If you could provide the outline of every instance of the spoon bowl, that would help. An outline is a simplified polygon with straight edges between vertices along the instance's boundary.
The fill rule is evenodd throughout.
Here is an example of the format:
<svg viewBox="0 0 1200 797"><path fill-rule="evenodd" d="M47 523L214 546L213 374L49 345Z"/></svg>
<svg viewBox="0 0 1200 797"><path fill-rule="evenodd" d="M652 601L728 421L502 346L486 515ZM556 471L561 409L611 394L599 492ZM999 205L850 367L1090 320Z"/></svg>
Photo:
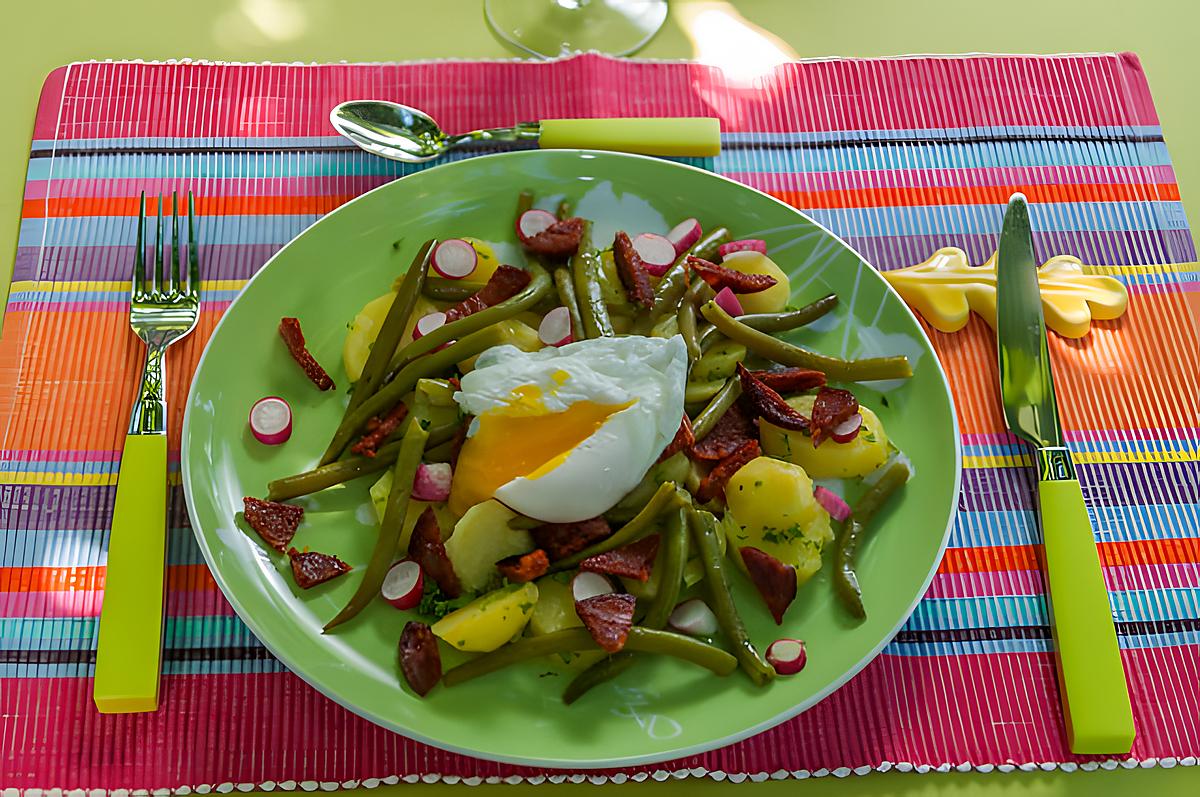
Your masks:
<svg viewBox="0 0 1200 797"><path fill-rule="evenodd" d="M435 159L450 149L468 141L537 141L539 126L535 123L522 123L510 128L485 129L454 136L446 134L432 117L418 109L392 102L375 100L355 100L339 104L330 111L330 121L336 130L366 151L393 160L411 163L420 163Z"/></svg>

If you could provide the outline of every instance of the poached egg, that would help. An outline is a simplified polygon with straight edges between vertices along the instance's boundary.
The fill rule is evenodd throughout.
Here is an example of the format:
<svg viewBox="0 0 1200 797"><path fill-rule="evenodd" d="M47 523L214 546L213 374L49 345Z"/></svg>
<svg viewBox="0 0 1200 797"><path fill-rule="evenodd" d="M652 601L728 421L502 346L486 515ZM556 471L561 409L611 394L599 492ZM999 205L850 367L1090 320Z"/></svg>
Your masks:
<svg viewBox="0 0 1200 797"><path fill-rule="evenodd" d="M493 497L519 513L544 522L573 522L593 518L608 510L637 485L678 430L683 413L687 360L683 338L603 337L527 353L507 344L481 353L472 371L465 375L454 397L464 412L474 417L453 476L449 508L460 516L472 506Z"/></svg>

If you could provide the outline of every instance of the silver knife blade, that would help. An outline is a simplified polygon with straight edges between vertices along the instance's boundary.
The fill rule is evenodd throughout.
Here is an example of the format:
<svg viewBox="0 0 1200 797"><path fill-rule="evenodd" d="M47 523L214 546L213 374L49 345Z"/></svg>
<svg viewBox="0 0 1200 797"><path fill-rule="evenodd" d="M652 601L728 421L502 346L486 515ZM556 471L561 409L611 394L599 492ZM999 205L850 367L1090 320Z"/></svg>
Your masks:
<svg viewBox="0 0 1200 797"><path fill-rule="evenodd" d="M1017 193L1010 198L1004 217L997 255L997 309L996 326L1001 394L1006 422L1013 432L1039 448L1062 447L1062 436L1053 383L1027 201L1023 194Z"/></svg>

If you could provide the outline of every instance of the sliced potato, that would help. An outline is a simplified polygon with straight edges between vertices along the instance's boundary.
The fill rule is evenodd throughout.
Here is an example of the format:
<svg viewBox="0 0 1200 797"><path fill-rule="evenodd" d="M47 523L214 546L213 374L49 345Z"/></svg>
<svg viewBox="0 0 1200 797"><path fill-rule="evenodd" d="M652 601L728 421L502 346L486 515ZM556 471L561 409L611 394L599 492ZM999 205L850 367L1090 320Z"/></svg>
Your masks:
<svg viewBox="0 0 1200 797"><path fill-rule="evenodd" d="M538 336L537 330L524 323L515 319L511 319L496 323L485 329L483 333L491 337L490 346L496 346L506 344L512 345L525 352L532 352L537 351L544 347ZM476 355L458 363L459 370L465 373L471 371L478 356Z"/></svg>
<svg viewBox="0 0 1200 797"><path fill-rule="evenodd" d="M487 652L497 649L520 634L529 621L539 600L539 591L537 585L530 583L511 585L486 594L437 621L431 629L435 635L459 650L470 652Z"/></svg>
<svg viewBox="0 0 1200 797"><path fill-rule="evenodd" d="M583 626L575 610L575 603L570 585L559 581L552 576L548 576L536 581L539 596L530 621L530 632L534 635L543 635L570 628Z"/></svg>
<svg viewBox="0 0 1200 797"><path fill-rule="evenodd" d="M814 449L811 437L803 432L782 429L765 421L760 421L760 438L763 451L768 455L799 465L813 478L845 478L866 476L885 463L889 455L889 441L881 422L872 410L860 405L863 424L857 436L848 443L838 443L830 438ZM815 396L803 395L788 399L788 404L806 416L810 416Z"/></svg>
<svg viewBox="0 0 1200 797"><path fill-rule="evenodd" d="M478 283L480 287L486 284L501 263L490 244L477 238L465 237L462 239L466 241L476 250L478 258L476 268L469 276L471 283Z"/></svg>
<svg viewBox="0 0 1200 797"><path fill-rule="evenodd" d="M352 382L356 381L360 378L373 344L396 296L396 292L389 292L370 301L358 312L350 323L343 347L343 364L345 372ZM406 345L412 341L412 332L416 322L419 318L438 309L422 296L416 303L400 345Z"/></svg>
<svg viewBox="0 0 1200 797"><path fill-rule="evenodd" d="M508 524L518 516L498 501L490 499L469 508L454 527L453 532L445 543L446 551L465 591L484 590L497 575L495 562L512 555L526 553L535 547L528 530L513 528Z"/></svg>
<svg viewBox="0 0 1200 797"><path fill-rule="evenodd" d="M741 547L752 546L796 568L798 582L802 584L821 568L821 548L833 539L829 515L814 498L812 481L800 466L767 457L758 457L737 471L725 487L728 509L723 524L731 552L740 567L744 568L739 551Z"/></svg>
<svg viewBox="0 0 1200 797"><path fill-rule="evenodd" d="M746 313L772 313L784 310L790 297L790 281L788 277L771 258L758 252L750 251L730 253L721 262L722 266L747 274L764 274L775 278L777 282L771 288L755 293L738 295L739 302Z"/></svg>

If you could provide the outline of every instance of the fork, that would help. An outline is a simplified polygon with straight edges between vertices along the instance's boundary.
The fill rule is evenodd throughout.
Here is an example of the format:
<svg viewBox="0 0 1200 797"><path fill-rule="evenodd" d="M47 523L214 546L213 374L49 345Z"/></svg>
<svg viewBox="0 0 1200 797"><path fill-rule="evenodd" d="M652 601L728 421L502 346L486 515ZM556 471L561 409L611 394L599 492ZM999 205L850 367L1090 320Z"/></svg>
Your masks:
<svg viewBox="0 0 1200 797"><path fill-rule="evenodd" d="M200 279L195 230L194 197L188 192L188 279L185 287L180 272L178 195L172 194L171 272L164 273L163 201L160 194L153 272L145 275L145 193L141 193L136 250L131 280L130 327L148 348L140 384L133 406L121 460L107 560L107 570L98 636L93 697L100 713L152 712L157 709L162 648L166 541L167 476L166 397L165 352L169 346L186 336L196 325L200 304Z"/></svg>

